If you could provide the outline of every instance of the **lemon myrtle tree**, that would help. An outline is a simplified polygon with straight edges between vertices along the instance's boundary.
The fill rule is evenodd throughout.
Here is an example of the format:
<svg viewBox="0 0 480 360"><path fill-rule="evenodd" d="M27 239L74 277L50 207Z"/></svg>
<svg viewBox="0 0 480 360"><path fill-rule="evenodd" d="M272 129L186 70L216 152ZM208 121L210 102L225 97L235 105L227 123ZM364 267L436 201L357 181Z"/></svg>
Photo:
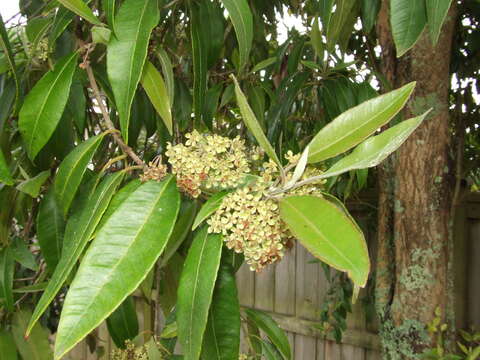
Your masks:
<svg viewBox="0 0 480 360"><path fill-rule="evenodd" d="M415 90L414 76L394 82L388 72L379 70L380 56L372 49L376 23L380 42L392 33L400 56L414 45L427 21L414 34L408 26L417 25L416 13L408 13L392 0L392 32L381 27L385 10L379 1L293 1L201 0L20 1L21 16L0 21L0 207L0 341L9 359L60 359L105 320L118 347L145 357L177 358L173 351L178 340L184 359L238 359L242 316L253 333L249 357L293 358L286 337L268 315L251 309L240 310L234 274L244 261L254 272L278 262L297 240L322 262L346 274L354 286L353 299L366 284L372 269L364 235L340 199L367 185L368 169L379 165L408 139L429 115L433 102L410 108L406 121L399 115ZM138 326L131 294L138 293L151 305L153 336L143 349L124 342L138 335ZM431 41L436 42L451 1L444 1L443 7L428 9ZM290 30L285 40L279 40L279 21L290 12L305 25L305 31ZM162 311L167 325L158 331L156 311ZM378 78L384 93L380 96L370 84ZM46 336L56 334L52 352ZM260 330L266 334L265 339L254 336ZM406 0L406 9L416 8Z"/></svg>

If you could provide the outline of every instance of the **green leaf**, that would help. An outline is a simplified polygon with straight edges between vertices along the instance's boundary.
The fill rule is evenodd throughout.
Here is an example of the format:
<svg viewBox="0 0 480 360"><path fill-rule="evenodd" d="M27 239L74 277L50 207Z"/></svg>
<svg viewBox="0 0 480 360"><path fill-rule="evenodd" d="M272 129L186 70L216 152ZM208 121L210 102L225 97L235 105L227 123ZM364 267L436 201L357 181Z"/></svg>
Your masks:
<svg viewBox="0 0 480 360"><path fill-rule="evenodd" d="M24 337L26 327L31 314L30 311L24 310L14 312L12 324L12 333L18 350L22 358L22 359L35 360L51 360L53 357L48 338L49 334L48 330L37 324L31 332L28 338Z"/></svg>
<svg viewBox="0 0 480 360"><path fill-rule="evenodd" d="M53 272L60 258L62 246L65 227L65 223L62 211L57 201L53 189L50 189L41 202L39 208L36 224L38 242L43 256L50 272Z"/></svg>
<svg viewBox="0 0 480 360"><path fill-rule="evenodd" d="M265 360L283 360L283 358L279 352L272 343L268 341L262 340L261 344L262 346L262 354L265 358Z"/></svg>
<svg viewBox="0 0 480 360"><path fill-rule="evenodd" d="M2 359L7 360L17 360L18 356L17 355L16 345L15 345L13 337L11 333L6 331L7 330L1 330L0 333L0 354L2 354Z"/></svg>
<svg viewBox="0 0 480 360"><path fill-rule="evenodd" d="M93 24L96 25L100 25L102 24L98 19L93 13L91 9L86 5L86 3L81 0L58 0L61 4L71 11Z"/></svg>
<svg viewBox="0 0 480 360"><path fill-rule="evenodd" d="M69 96L70 87L77 63L78 53L74 53L64 57L56 64L55 68L44 75L35 85L25 98L23 105L19 113L19 128L25 143L29 157L32 161L48 141L52 135L61 117Z"/></svg>
<svg viewBox="0 0 480 360"><path fill-rule="evenodd" d="M147 54L149 40L152 29L157 25L159 18L159 11L156 0L147 0L143 1L133 0L126 0L121 6L115 19L115 33L107 47L107 67L108 77L114 94L120 121L120 126L124 140L128 143L128 131L130 119L130 111L137 86L141 78L143 69Z"/></svg>
<svg viewBox="0 0 480 360"><path fill-rule="evenodd" d="M246 64L247 64L252 45L253 37L253 17L250 9L247 0L221 0L222 3L227 10L234 27L239 46L239 61L240 65L238 70L241 71Z"/></svg>
<svg viewBox="0 0 480 360"><path fill-rule="evenodd" d="M319 14L321 18L322 24L323 29L328 29L329 24L332 14L333 7L334 3L334 0L319 0Z"/></svg>
<svg viewBox="0 0 480 360"><path fill-rule="evenodd" d="M62 162L59 167L54 186L55 186L55 193L65 216L67 214L69 209L87 168L93 156L104 137L105 133L92 137L78 145Z"/></svg>
<svg viewBox="0 0 480 360"><path fill-rule="evenodd" d="M250 309L246 309L245 312L247 316L248 321L254 323L257 327L263 331L284 357L288 360L292 358L290 346L288 339L286 335L283 330L279 328L275 321L266 313L258 310Z"/></svg>
<svg viewBox="0 0 480 360"><path fill-rule="evenodd" d="M340 209L336 205L321 197L309 196L291 196L280 200L280 212L281 216L294 236L305 246L310 253L324 262L337 269L346 272L356 286L364 287L367 281L370 267L367 245L363 234L356 223Z"/></svg>
<svg viewBox="0 0 480 360"><path fill-rule="evenodd" d="M224 197L230 193L227 191L221 191L208 198L208 199L203 205L197 215L192 226L192 230L195 230L203 221L209 217L220 208L222 202Z"/></svg>
<svg viewBox="0 0 480 360"><path fill-rule="evenodd" d="M404 106L412 93L415 86L415 81L400 88L362 103L359 105L348 110L341 114L320 130L312 140L309 146L310 148L309 163L315 163L333 157L346 151L358 144L373 133L379 128L392 119Z"/></svg>
<svg viewBox="0 0 480 360"><path fill-rule="evenodd" d="M232 74L231 76L235 84L235 91L237 100L243 120L247 127L258 142L262 149L266 152L269 157L273 160L281 167L282 165L274 150L272 146L265 135L255 115L249 105L247 100L240 87L236 78Z"/></svg>
<svg viewBox="0 0 480 360"><path fill-rule="evenodd" d="M38 197L40 192L41 187L50 176L50 170L47 170L40 173L34 177L26 180L17 185L17 190L29 195L34 198Z"/></svg>
<svg viewBox="0 0 480 360"><path fill-rule="evenodd" d="M107 22L111 30L113 30L115 26L115 6L116 0L102 0L102 7L104 11L106 16Z"/></svg>
<svg viewBox="0 0 480 360"><path fill-rule="evenodd" d="M165 50L162 48L158 48L156 52L159 61L161 66L163 75L165 80L165 84L167 89L168 96L170 103L170 108L172 108L174 101L175 91L174 80L173 67L169 57Z"/></svg>
<svg viewBox="0 0 480 360"><path fill-rule="evenodd" d="M318 17L315 17L310 34L311 43L317 57L321 60L323 60L324 54L324 47L323 43L322 36L319 26Z"/></svg>
<svg viewBox="0 0 480 360"><path fill-rule="evenodd" d="M362 0L361 7L361 14L362 24L366 34L370 33L376 22L381 3L380 0Z"/></svg>
<svg viewBox="0 0 480 360"><path fill-rule="evenodd" d="M251 71L253 73L257 72L271 66L277 62L277 57L270 57L260 62L256 65L254 67Z"/></svg>
<svg viewBox="0 0 480 360"><path fill-rule="evenodd" d="M352 10L357 0L336 0L336 9L331 18L326 29L326 33L327 43L328 49L333 50L335 46L338 42L342 31L345 25L348 21L349 17L352 13Z"/></svg>
<svg viewBox="0 0 480 360"><path fill-rule="evenodd" d="M169 324L164 327L160 336L163 339L169 339L177 337L177 325L176 321Z"/></svg>
<svg viewBox="0 0 480 360"><path fill-rule="evenodd" d="M74 212L67 223L61 257L58 263L45 291L37 304L29 324L27 331L27 335L64 284L94 232L112 197L123 178L124 172L117 172L103 180L86 202L85 206L80 208L78 212Z"/></svg>
<svg viewBox="0 0 480 360"><path fill-rule="evenodd" d="M20 82L15 63L15 61L11 46L5 24L0 13L0 48L6 56L6 59L12 72L15 84L15 103L13 112L16 113L18 104L20 99Z"/></svg>
<svg viewBox="0 0 480 360"><path fill-rule="evenodd" d="M141 82L144 89L151 102L162 119L169 132L171 136L173 131L172 116L169 95L163 79L159 72L151 62L147 60L145 63Z"/></svg>
<svg viewBox="0 0 480 360"><path fill-rule="evenodd" d="M10 247L5 247L0 250L0 301L3 305L7 311L13 311L13 296L12 289L13 285L14 267L14 261L12 252Z"/></svg>
<svg viewBox="0 0 480 360"><path fill-rule="evenodd" d="M91 28L92 37L92 41L95 43L108 44L112 34L111 30L102 26L95 26Z"/></svg>
<svg viewBox="0 0 480 360"><path fill-rule="evenodd" d="M121 348L125 348L125 341L134 339L138 335L139 329L138 321L133 297L129 296L123 302L106 320L108 330L111 337L114 341L117 347Z"/></svg>
<svg viewBox="0 0 480 360"><path fill-rule="evenodd" d="M129 294L135 290L147 275L162 252L174 226L179 207L179 194L173 178L169 176L162 182L148 182L142 185L125 200L106 223L90 246L83 259L66 297L60 319L55 347L55 358L59 359L97 326L117 308Z"/></svg>
<svg viewBox="0 0 480 360"><path fill-rule="evenodd" d="M175 226L168 242L165 248L162 258L161 266L165 266L173 255L184 241L187 237L191 231L191 227L196 215L198 206L198 202L185 199L183 199L179 212Z"/></svg>
<svg viewBox="0 0 480 360"><path fill-rule="evenodd" d="M411 0L390 0L390 21L392 29L393 38L397 49L397 57L400 57L406 53L409 49L413 47L419 38L427 22L426 14L425 1Z"/></svg>
<svg viewBox="0 0 480 360"><path fill-rule="evenodd" d="M13 243L12 250L13 258L24 267L34 271L38 271L38 264L37 264L33 253L32 253L23 239L19 237L16 237Z"/></svg>
<svg viewBox="0 0 480 360"><path fill-rule="evenodd" d="M221 235L215 234L208 234L207 227L203 227L197 234L188 253L181 276L178 290L177 313L178 337L181 344L186 360L195 360L199 359L202 346L203 336L207 325L208 313L212 299L215 282L220 263L222 246L223 241Z"/></svg>
<svg viewBox="0 0 480 360"><path fill-rule="evenodd" d="M15 288L13 289L13 293L31 293L43 291L46 289L48 282L41 282L43 283L39 283L31 285L23 286L25 287Z"/></svg>
<svg viewBox="0 0 480 360"><path fill-rule="evenodd" d="M429 29L432 42L435 45L438 41L440 34L442 26L446 18L449 9L451 5L452 0L426 0L426 9Z"/></svg>
<svg viewBox="0 0 480 360"><path fill-rule="evenodd" d="M232 268L229 266L222 266L218 274L213 297L212 303L210 307L209 316L202 349L202 359L209 360L238 359L239 355L240 337L240 308L235 278Z"/></svg>
<svg viewBox="0 0 480 360"><path fill-rule="evenodd" d="M2 150L0 148L0 183L3 183L10 186L14 184L14 181L11 175L10 170L3 154Z"/></svg>
<svg viewBox="0 0 480 360"><path fill-rule="evenodd" d="M378 165L388 156L400 147L412 133L422 122L429 111L422 115L402 122L390 128L378 135L368 139L356 147L351 154L347 155L336 163L329 169L320 176L325 178L339 175L348 171L373 167Z"/></svg>

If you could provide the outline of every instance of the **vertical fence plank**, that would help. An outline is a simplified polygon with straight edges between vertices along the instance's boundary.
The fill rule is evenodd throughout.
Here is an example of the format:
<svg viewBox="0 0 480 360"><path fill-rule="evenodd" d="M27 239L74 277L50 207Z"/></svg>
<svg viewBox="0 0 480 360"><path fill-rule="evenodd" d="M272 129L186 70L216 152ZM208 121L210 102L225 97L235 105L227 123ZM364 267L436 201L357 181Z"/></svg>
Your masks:
<svg viewBox="0 0 480 360"><path fill-rule="evenodd" d="M366 360L365 357L365 349L351 345L343 344L341 347L341 360Z"/></svg>
<svg viewBox="0 0 480 360"><path fill-rule="evenodd" d="M104 322L99 326L98 331L98 340L97 349L99 346L103 347L104 351L103 355L98 359L109 359L112 350L111 347L111 340L106 323L107 322Z"/></svg>
<svg viewBox="0 0 480 360"><path fill-rule="evenodd" d="M366 350L366 359L364 360L382 360L381 353L380 351L372 350L368 350L370 349Z"/></svg>
<svg viewBox="0 0 480 360"><path fill-rule="evenodd" d="M259 273L255 274L255 300L254 305L256 309L267 311L274 311L275 293L275 265L270 265L265 268Z"/></svg>
<svg viewBox="0 0 480 360"><path fill-rule="evenodd" d="M253 307L254 303L255 285L255 280L254 273L249 269L248 265L244 263L238 271L236 275L238 292L239 296L239 301L242 306Z"/></svg>
<svg viewBox="0 0 480 360"><path fill-rule="evenodd" d="M330 341L325 341L325 360L342 360L341 355L341 345L334 343L336 342Z"/></svg>

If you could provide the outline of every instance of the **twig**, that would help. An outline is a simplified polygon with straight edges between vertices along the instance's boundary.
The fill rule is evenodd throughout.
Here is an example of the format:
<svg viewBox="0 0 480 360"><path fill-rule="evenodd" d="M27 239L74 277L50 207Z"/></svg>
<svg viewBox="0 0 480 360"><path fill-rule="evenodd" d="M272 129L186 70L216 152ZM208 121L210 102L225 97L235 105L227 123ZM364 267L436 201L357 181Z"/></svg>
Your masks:
<svg viewBox="0 0 480 360"><path fill-rule="evenodd" d="M126 144L121 137L118 130L116 129L102 100L99 89L94 76L93 71L88 60L88 56L90 49L87 44L86 54L83 62L80 66L85 69L87 73L88 78L96 100L101 111L107 129L112 131L112 135L115 141L119 146L123 152L129 156L134 162L140 166L145 167L145 164L140 158L133 150L133 149Z"/></svg>

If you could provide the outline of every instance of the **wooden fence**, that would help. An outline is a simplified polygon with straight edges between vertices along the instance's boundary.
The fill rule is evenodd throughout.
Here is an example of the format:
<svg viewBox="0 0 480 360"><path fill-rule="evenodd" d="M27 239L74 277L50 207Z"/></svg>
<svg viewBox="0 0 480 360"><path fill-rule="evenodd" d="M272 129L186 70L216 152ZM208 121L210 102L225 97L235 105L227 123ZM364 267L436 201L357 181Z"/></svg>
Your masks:
<svg viewBox="0 0 480 360"><path fill-rule="evenodd" d="M241 305L266 311L272 316L287 333L295 360L374 360L381 359L381 345L377 333L377 325L375 320L367 322L361 302L357 302L347 319L348 329L343 336L342 343L338 344L330 338L325 338L315 325L319 324L320 308L328 286L321 264L310 262L314 259L298 242L279 264L269 267L259 274L252 273L245 265L238 271L237 280ZM480 194L470 194L456 211L455 229L456 285L458 326L464 328L471 325L480 327ZM70 359L80 360L107 359L114 346L109 338L106 326L102 325L97 331L97 343L104 348L102 356L90 352L85 342L80 343L70 354ZM368 201L362 204L356 204L350 207L353 215L366 234L371 254L375 253L374 233L372 225L376 221L371 212L365 208L372 206L373 201ZM144 325L143 314L143 304L139 301L138 312L141 329Z"/></svg>

